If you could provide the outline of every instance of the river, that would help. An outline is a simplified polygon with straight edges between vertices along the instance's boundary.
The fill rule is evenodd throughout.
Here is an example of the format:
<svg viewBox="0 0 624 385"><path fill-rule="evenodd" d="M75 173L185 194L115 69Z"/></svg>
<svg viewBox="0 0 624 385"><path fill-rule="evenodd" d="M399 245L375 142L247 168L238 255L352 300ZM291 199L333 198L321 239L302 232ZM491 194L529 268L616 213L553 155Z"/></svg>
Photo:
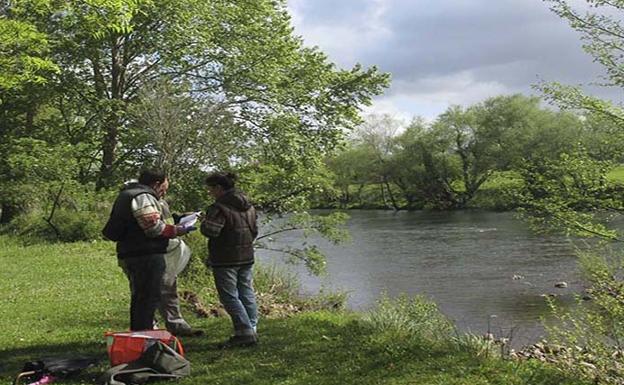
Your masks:
<svg viewBox="0 0 624 385"><path fill-rule="evenodd" d="M320 278L309 274L300 266L287 266L299 275L304 292L311 293L318 291L321 287L349 292L347 307L357 310L369 310L383 292L392 297L405 293L410 296L422 295L436 302L443 313L453 320L460 330L481 334L489 330L498 336L512 337L512 345L516 347L537 341L544 333L540 318L550 316L544 295L552 295L558 303L565 305L574 304L574 295L583 292L573 247L569 239L561 236L547 236L534 234L525 223L510 213L474 211L439 212L420 211L414 212L401 212L366 210L349 211L348 227L352 240L336 246L322 240L318 243L327 256L327 274ZM279 244L300 244L302 236L296 232L282 234L275 242ZM284 265L281 258L276 255L260 251L261 262ZM563 281L568 284L568 288L555 288L555 283Z"/></svg>

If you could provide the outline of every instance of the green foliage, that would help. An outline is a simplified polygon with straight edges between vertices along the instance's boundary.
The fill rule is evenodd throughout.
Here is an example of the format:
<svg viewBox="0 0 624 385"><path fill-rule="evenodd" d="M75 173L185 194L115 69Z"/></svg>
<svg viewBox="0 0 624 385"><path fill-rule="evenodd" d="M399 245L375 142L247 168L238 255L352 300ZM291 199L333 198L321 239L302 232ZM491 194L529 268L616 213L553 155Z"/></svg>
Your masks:
<svg viewBox="0 0 624 385"><path fill-rule="evenodd" d="M622 280L623 265L621 254L601 249L600 255L592 251L581 254L581 263L586 277L591 286L589 290L592 300L590 304L579 299L577 307L571 310L559 309L552 301L550 305L557 321L549 325L549 342L558 348L550 351L549 355L563 371L602 384L622 384L624 376L624 348L622 344L624 335L624 286Z"/></svg>
<svg viewBox="0 0 624 385"><path fill-rule="evenodd" d="M470 207L500 211L506 211L516 209L520 204L517 198L524 184L520 174L515 171L506 171L502 172L495 172L483 185L475 195L469 206Z"/></svg>
<svg viewBox="0 0 624 385"><path fill-rule="evenodd" d="M434 303L419 296L410 299L404 295L392 300L383 294L377 302L377 307L366 315L365 321L370 322L375 331L388 340L398 344L411 343L407 341L417 341L424 346L438 346L442 343L447 343L453 330L452 323L442 314Z"/></svg>
<svg viewBox="0 0 624 385"><path fill-rule="evenodd" d="M45 213L33 212L17 217L12 224L8 226L7 231L17 233L26 243L35 242L73 242L100 239L103 223L100 218L95 217L93 213L76 211L65 209L60 209L55 211L51 224L46 221Z"/></svg>
<svg viewBox="0 0 624 385"><path fill-rule="evenodd" d="M0 103L11 92L18 92L28 86L46 84L59 69L47 56L49 47L46 35L38 30L34 25L21 21L0 18Z"/></svg>
<svg viewBox="0 0 624 385"><path fill-rule="evenodd" d="M321 236L334 243L338 243L348 239L348 232L343 227L348 217L346 214L337 212L326 215L312 215L306 212L292 214L282 220L273 222L273 226L267 226L268 232L258 236L255 245L257 248L282 253L287 257L286 261L290 263L297 263L302 262L310 272L318 275L325 272L326 264L326 260L324 255L315 244L308 244L307 239L314 236ZM277 247L273 245L274 237L279 233L295 231L301 232L304 241L302 245ZM270 222L273 218L269 217L265 219Z"/></svg>
<svg viewBox="0 0 624 385"><path fill-rule="evenodd" d="M621 161L621 140L623 132L624 111L620 105L584 94L580 87L563 85L558 83L543 83L537 86L549 99L563 108L583 112L590 140L579 140L582 148L551 161L534 161L524 167L525 188L523 197L531 222L539 226L585 237L597 237L604 241L621 241L620 230L608 222L622 213L622 189L620 184L613 182L612 163ZM624 307L622 300L622 276L621 249L616 252L617 258L612 258L603 250L596 248L581 255L581 267L589 284L592 300L590 304L581 303L572 311L566 312L550 304L560 324L551 326L549 331L553 342L560 345L549 357L561 370L579 377L592 379L594 383L621 384L624 371L621 342ZM623 2L587 0L588 9L583 13L566 0L546 0L556 14L570 23L571 27L580 32L584 48L606 71L606 85L624 87L621 50L624 46L622 37L623 25L619 17L624 9Z"/></svg>
<svg viewBox="0 0 624 385"><path fill-rule="evenodd" d="M28 205L39 200L35 193L61 189L61 185L84 185L101 192L114 189L123 181L135 177L139 168L154 166L163 168L170 174L172 206L180 210L204 209L210 200L202 183L206 171L218 169L238 170L243 176L240 187L250 193L257 207L271 213L300 212L308 208L313 195L332 190L323 160L341 140L345 131L360 123L359 110L385 89L390 78L373 67L336 68L319 49L304 47L302 39L294 34L285 1L261 0L228 1L166 0L98 0L55 2L36 0L18 0L4 4L0 27L1 76L0 135L3 153L12 155L0 160L0 187L3 223L33 208ZM293 251L297 259L308 260L313 269L320 270L324 260L315 246ZM68 235L56 235L60 240L90 237L91 230L81 235L67 228ZM43 234L45 226L33 222L37 234Z"/></svg>
<svg viewBox="0 0 624 385"><path fill-rule="evenodd" d="M67 125L77 121L82 123L70 135L76 144L86 145L85 153L94 167L85 170L81 177L97 181L97 188L114 186L143 163L155 163L167 167L222 167L222 162L241 164L260 162L311 169L304 161L315 158L331 149L342 135L342 129L359 123L359 108L370 102L372 96L381 93L388 82L388 75L378 73L376 68L365 69L358 65L349 70L337 70L318 49L304 47L301 39L293 34L285 2L268 0L235 2L227 1L115 0L73 1L57 3L34 0L21 0L9 3L6 10L9 20L35 26L49 42L50 55L60 70L56 84L47 88L49 97L35 105L52 107L58 124L54 129L63 135L67 133ZM167 79L169 85L155 83L155 79ZM37 110L28 112L36 116Z"/></svg>
<svg viewBox="0 0 624 385"><path fill-rule="evenodd" d="M330 157L326 160L327 166L332 173L331 177L338 191L338 203L340 208L347 208L355 203L363 207L362 191L370 182L371 163L372 159L368 147L355 144L348 144L346 148L342 149L335 155Z"/></svg>
<svg viewBox="0 0 624 385"><path fill-rule="evenodd" d="M372 201L362 202L366 186L377 186L381 193L381 207L452 209L471 207L487 207L508 208L516 205L508 191L493 191L490 198L481 193L492 177L521 167L523 160L555 158L572 150L579 140L584 140L597 151L604 153L610 148L599 143L604 137L591 121L592 126L585 127L582 119L571 113L555 112L542 108L538 98L519 95L493 97L470 107L452 106L431 123L415 118L403 131L399 130L400 122L387 116L372 117L356 131L356 135L343 151L326 162L335 176L335 185L340 192L339 206L376 206ZM592 135L584 136L585 131L591 131ZM501 202L495 200L503 195Z"/></svg>
<svg viewBox="0 0 624 385"><path fill-rule="evenodd" d="M66 145L51 146L44 141L31 138L20 138L14 140L4 148L7 150L6 165L7 169L3 173L6 178L10 178L11 181L24 183L29 182L34 184L67 179L71 176L76 164L72 162L73 158L73 151L70 145Z"/></svg>
<svg viewBox="0 0 624 385"><path fill-rule="evenodd" d="M30 203L27 209L2 228L2 232L19 236L21 240L27 243L54 242L96 241L102 239L101 231L109 215L113 196L107 192L95 193L88 187L75 185L70 183L64 184L54 184L47 186L40 191L32 191L30 197L36 196L37 200Z"/></svg>
<svg viewBox="0 0 624 385"><path fill-rule="evenodd" d="M605 224L605 216L600 214L606 212L616 213L622 207L622 191L608 181L607 174L610 168L609 163L592 159L585 151L581 150L570 154L561 154L559 158L554 160L541 159L526 163L521 173L524 180L524 186L518 199L522 204L522 211L536 229L561 231L570 234L588 237L597 237L613 240L619 238L616 231Z"/></svg>

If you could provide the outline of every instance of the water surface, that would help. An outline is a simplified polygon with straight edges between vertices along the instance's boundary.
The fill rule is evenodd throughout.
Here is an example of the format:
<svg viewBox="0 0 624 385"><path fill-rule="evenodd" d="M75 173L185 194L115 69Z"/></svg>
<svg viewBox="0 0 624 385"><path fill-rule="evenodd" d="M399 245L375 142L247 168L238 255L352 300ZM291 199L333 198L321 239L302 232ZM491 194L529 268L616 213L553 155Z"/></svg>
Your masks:
<svg viewBox="0 0 624 385"><path fill-rule="evenodd" d="M572 244L566 237L537 235L530 231L527 225L509 213L470 211L448 212L402 212L363 210L349 212L350 218L348 225L352 241L336 246L323 241L319 244L327 256L327 276L319 278L309 275L302 267L289 267L298 273L306 292L315 292L321 287L344 290L349 293L348 307L362 311L371 307L383 292L393 297L403 293L410 295L423 295L435 301L443 312L462 330L483 334L489 329L497 335L509 336L513 332L513 346L535 342L543 333L539 318L549 315L544 295L555 295L558 303L567 304L574 302L573 294L582 292ZM287 233L276 239L277 244L296 244L301 242L301 234ZM260 251L260 259L264 261L280 261L276 255ZM554 284L564 280L569 286L565 289L554 288Z"/></svg>

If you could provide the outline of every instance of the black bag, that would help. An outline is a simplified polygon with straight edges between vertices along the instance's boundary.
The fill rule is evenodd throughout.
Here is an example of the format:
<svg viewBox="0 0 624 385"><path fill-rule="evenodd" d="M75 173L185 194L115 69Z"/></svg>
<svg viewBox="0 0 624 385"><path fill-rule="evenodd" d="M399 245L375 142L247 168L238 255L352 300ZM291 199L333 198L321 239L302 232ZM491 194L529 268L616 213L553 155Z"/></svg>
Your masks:
<svg viewBox="0 0 624 385"><path fill-rule="evenodd" d="M17 377L14 382L14 384L18 384L22 378L26 378L29 382L37 381L46 375L52 375L56 377L66 378L78 373L82 370L97 364L99 358L93 357L87 357L82 356L78 357L64 358L58 357L44 358L40 360L32 361L25 363L21 373Z"/></svg>

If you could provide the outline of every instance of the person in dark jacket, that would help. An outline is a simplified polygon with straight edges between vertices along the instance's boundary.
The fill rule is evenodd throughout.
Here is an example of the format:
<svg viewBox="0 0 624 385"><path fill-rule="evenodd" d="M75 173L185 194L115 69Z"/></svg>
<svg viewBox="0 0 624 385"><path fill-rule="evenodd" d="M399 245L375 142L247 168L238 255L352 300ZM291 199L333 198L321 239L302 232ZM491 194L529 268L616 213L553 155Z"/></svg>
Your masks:
<svg viewBox="0 0 624 385"><path fill-rule="evenodd" d="M163 209L159 201L161 197L165 195L169 185L166 174L158 170L146 170L141 172L137 183L132 183L125 186L116 199L108 222L103 230L103 234L108 238L117 242L116 248L118 258L123 261L131 285L130 329L134 331L153 329L154 314L159 304L161 294L161 284L166 265L164 256L170 239L185 234L191 230L183 226L178 226L164 223Z"/></svg>
<svg viewBox="0 0 624 385"><path fill-rule="evenodd" d="M255 210L244 193L235 188L236 175L229 173L216 172L208 176L206 180L210 194L215 198L215 203L208 208L201 224L200 230L202 234L209 238L208 248L210 253L206 264L212 268L215 284L220 301L233 321L234 335L227 341L219 346L224 348L236 346L251 346L257 343L256 329L258 320L257 307L252 281L254 257L253 243L258 234L257 225L257 215Z"/></svg>

